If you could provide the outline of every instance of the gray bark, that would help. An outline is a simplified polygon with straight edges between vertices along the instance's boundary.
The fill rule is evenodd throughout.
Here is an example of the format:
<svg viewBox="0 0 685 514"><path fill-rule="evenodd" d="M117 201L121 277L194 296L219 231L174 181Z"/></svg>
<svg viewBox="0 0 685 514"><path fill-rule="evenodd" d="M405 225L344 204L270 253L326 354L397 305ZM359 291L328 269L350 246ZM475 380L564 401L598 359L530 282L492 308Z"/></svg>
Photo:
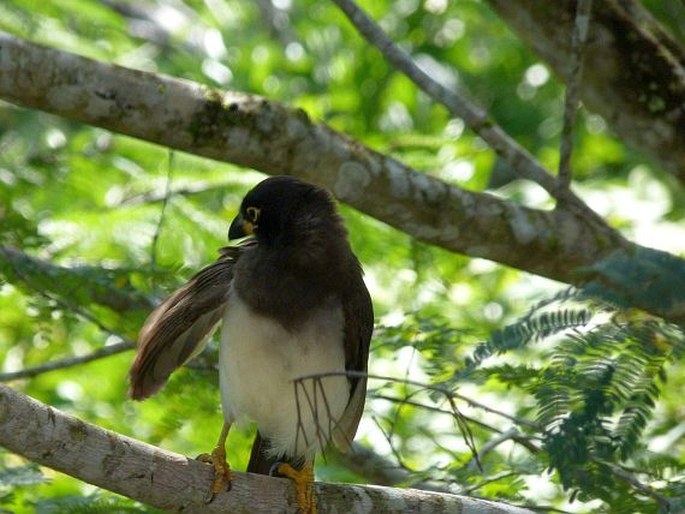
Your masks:
<svg viewBox="0 0 685 514"><path fill-rule="evenodd" d="M344 202L424 242L474 257L481 257L570 284L582 285L588 278L577 270L590 267L612 255L647 255L596 216L560 203L554 211L531 209L487 194L464 190L409 168L396 160L372 150L322 124L315 123L301 110L288 108L254 95L210 89L196 83L98 62L0 33L0 97L15 103L210 158L249 167L270 174L293 175L327 187ZM685 321L685 306L675 295L658 305L641 295L632 295L630 304L674 321ZM603 280L604 287L625 297L623 284ZM655 273L651 263L646 263L650 277ZM658 271L655 280L667 271ZM671 270L679 265L670 262Z"/></svg>
<svg viewBox="0 0 685 514"><path fill-rule="evenodd" d="M488 194L463 190L409 168L396 160L376 152L322 124L313 123L303 111L288 108L253 95L209 89L199 84L94 61L65 52L47 48L7 35L0 35L0 97L12 102L203 156L252 168L266 173L294 175L329 188L340 200L423 241L460 253L492 260L572 284L574 268L595 262L608 254L611 249L630 246L614 229L588 222L581 216L562 209L553 212L527 208Z"/></svg>
<svg viewBox="0 0 685 514"><path fill-rule="evenodd" d="M84 481L170 512L197 513L229 512L242 513L273 513L296 512L294 486L286 479L235 472L231 491L219 493L209 505L204 500L213 481L213 466L141 442L90 424L52 408L4 385L0 385L0 445L35 462L65 473ZM316 484L317 507L320 514L345 512L354 513L379 512L434 513L457 512L464 514L533 514L528 510L503 504L454 495L417 490L355 485Z"/></svg>
<svg viewBox="0 0 685 514"><path fill-rule="evenodd" d="M604 0L594 2L586 50L581 95L588 109L601 115L622 140L643 152L685 184L685 51L636 0ZM576 0L541 1L537 0L488 0L489 4L505 21L564 81L568 81L571 71L571 33L573 29Z"/></svg>

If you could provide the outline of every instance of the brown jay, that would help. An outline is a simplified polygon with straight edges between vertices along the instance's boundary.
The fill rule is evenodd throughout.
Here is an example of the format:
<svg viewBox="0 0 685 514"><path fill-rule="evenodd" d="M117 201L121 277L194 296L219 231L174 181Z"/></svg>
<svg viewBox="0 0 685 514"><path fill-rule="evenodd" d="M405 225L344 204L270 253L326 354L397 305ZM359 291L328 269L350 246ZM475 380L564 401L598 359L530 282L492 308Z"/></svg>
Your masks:
<svg viewBox="0 0 685 514"><path fill-rule="evenodd" d="M143 399L160 390L175 369L199 353L219 322L223 322L219 356L219 379L225 424L217 445L208 459L214 464L217 478L213 486L213 495L232 480L225 453L225 441L232 423L243 416L253 419L258 428L247 471L265 474L276 472L296 480L299 505L303 511L313 512L313 463L315 454L331 441L343 451L349 448L361 417L365 400L367 360L373 325L372 303L362 278L362 269L349 244L346 230L328 191L291 177L277 176L262 181L246 195L229 230L229 240L253 235L240 245L222 248L220 258L199 272L153 311L140 331L138 352L130 370L131 398Z"/></svg>

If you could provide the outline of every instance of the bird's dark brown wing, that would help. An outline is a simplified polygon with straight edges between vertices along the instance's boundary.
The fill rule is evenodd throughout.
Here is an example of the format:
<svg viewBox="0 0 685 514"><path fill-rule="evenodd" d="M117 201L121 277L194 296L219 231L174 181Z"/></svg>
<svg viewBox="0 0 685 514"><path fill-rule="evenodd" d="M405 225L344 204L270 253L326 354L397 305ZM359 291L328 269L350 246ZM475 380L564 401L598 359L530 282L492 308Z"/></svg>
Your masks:
<svg viewBox="0 0 685 514"><path fill-rule="evenodd" d="M157 392L166 382L173 371L199 353L223 316L231 285L234 265L239 257L250 244L245 245L222 248L218 259L194 275L186 284L176 291L151 313L141 330L139 336L138 352L129 372L131 384L129 395L138 400L146 398Z"/></svg>
<svg viewBox="0 0 685 514"><path fill-rule="evenodd" d="M357 273L343 297L344 328L346 364L346 371L361 373L367 373L370 341L373 330L374 317L372 302L368 291L364 283L361 273ZM355 435L364 407L367 381L366 377L350 376L351 385L350 398L346 408L333 433L333 439L337 447L342 451L348 451Z"/></svg>

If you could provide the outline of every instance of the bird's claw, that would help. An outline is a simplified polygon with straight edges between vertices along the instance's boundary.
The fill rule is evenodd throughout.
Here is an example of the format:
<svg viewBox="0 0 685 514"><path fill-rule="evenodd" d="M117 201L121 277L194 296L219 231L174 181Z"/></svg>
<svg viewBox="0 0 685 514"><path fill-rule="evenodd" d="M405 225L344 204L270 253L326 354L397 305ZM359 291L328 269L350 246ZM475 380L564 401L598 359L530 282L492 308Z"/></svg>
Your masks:
<svg viewBox="0 0 685 514"><path fill-rule="evenodd" d="M230 466L227 462L225 448L217 447L209 454L202 454L197 457L199 461L211 464L214 469L214 481L211 488L204 500L207 503L211 503L217 494L223 490L230 491L232 487L232 482L233 478Z"/></svg>
<svg viewBox="0 0 685 514"><path fill-rule="evenodd" d="M297 499L298 506L302 514L316 514L317 512L314 495L314 478L313 467L309 464L306 465L299 471L286 463L281 463L273 467L278 474L291 479L295 482Z"/></svg>

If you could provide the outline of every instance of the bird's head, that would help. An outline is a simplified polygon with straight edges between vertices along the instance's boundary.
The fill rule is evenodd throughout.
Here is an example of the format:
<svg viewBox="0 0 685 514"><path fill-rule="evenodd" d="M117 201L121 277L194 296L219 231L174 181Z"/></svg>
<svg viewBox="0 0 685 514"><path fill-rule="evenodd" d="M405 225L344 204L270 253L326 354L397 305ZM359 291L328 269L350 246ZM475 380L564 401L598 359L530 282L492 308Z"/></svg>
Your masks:
<svg viewBox="0 0 685 514"><path fill-rule="evenodd" d="M264 180L247 193L242 202L239 213L231 224L228 234L229 240L254 235L261 243L292 242L307 233L320 226L332 224L330 228L339 225L334 203L329 193L319 187L292 177L276 176Z"/></svg>

